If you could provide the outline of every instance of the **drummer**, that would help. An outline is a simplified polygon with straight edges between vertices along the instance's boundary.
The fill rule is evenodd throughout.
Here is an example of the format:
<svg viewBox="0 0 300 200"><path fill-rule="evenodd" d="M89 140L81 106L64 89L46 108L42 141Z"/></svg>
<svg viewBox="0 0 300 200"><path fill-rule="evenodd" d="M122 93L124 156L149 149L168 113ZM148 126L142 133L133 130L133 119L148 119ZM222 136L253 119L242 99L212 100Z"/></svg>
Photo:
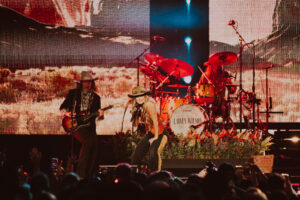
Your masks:
<svg viewBox="0 0 300 200"><path fill-rule="evenodd" d="M230 74L226 71L222 70L222 66L221 66L216 63L211 63L208 61L203 64L207 67L205 71L202 75L200 79L199 84L212 84L214 87L215 95L221 95L224 91L223 89L225 85L231 85L232 83ZM236 89L236 87L230 87L230 91L229 89L230 94L231 94L235 93Z"/></svg>
<svg viewBox="0 0 300 200"><path fill-rule="evenodd" d="M209 61L204 63L207 67L205 71L202 75L200 79L199 84L211 84L214 88L214 100L213 107L216 107L212 111L214 117L212 118L222 117L224 122L228 124L230 120L230 105L229 101L226 100L226 96L225 94L226 90L229 94L234 94L237 88L234 85L232 88L232 83L230 74L226 71L224 71L221 65L214 63L210 63Z"/></svg>

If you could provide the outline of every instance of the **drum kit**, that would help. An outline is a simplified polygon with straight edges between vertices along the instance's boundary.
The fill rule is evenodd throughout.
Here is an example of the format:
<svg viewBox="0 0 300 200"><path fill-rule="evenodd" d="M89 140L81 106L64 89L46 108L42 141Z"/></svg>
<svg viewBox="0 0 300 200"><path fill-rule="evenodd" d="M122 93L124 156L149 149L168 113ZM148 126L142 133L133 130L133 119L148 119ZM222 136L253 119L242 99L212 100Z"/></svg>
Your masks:
<svg viewBox="0 0 300 200"><path fill-rule="evenodd" d="M227 76L224 76L221 83L222 89L220 90L215 88L219 87L220 83L215 83L207 77L209 83L198 83L193 87L182 84L178 84L178 82L174 81L184 77L193 75L194 69L189 63L175 58L165 58L161 55L149 52L151 53L144 54L144 63L140 62L139 70L145 75L150 78L151 88L153 97L159 106L161 119L166 127L170 128L175 134L186 134L191 131L191 126L198 132L199 132L205 129L212 129L217 117L222 117L224 121L229 119L229 111L226 112L217 110L221 109L219 105L220 102L230 108L230 99L225 97L225 91L235 87L236 89L237 85L229 84L223 80L233 78L228 76L228 73L223 73ZM213 67L220 66L223 71L223 66L234 63L237 59L237 55L232 52L220 52L209 57L208 63L212 64ZM179 89L185 89L187 94L183 97L180 97Z"/></svg>

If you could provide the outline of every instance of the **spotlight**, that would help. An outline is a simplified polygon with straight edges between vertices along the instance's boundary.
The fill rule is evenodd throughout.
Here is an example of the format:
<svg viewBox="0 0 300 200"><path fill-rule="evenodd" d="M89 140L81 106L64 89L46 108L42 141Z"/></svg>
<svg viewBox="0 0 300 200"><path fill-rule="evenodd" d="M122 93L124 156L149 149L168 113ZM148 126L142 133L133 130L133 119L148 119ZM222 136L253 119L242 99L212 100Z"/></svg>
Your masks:
<svg viewBox="0 0 300 200"><path fill-rule="evenodd" d="M191 46L190 45L192 41L192 38L189 36L187 36L187 38L186 36L184 40L187 46Z"/></svg>
<svg viewBox="0 0 300 200"><path fill-rule="evenodd" d="M183 80L186 84L190 84L192 80L192 76L187 76L182 78Z"/></svg>
<svg viewBox="0 0 300 200"><path fill-rule="evenodd" d="M288 140L293 142L296 143L300 141L300 137L299 139L297 136L295 136L291 138L287 138L283 140Z"/></svg>
<svg viewBox="0 0 300 200"><path fill-rule="evenodd" d="M186 0L186 4L189 5L191 4L191 0Z"/></svg>

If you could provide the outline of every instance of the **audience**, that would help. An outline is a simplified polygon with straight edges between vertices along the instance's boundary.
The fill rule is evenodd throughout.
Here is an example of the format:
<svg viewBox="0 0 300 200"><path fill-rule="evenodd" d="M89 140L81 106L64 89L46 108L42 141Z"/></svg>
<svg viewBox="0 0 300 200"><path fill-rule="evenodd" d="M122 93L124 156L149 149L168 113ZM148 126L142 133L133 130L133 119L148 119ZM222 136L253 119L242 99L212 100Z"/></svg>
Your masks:
<svg viewBox="0 0 300 200"><path fill-rule="evenodd" d="M253 169L250 174L246 166L242 171L241 168L236 169L231 163L224 163L217 167L210 162L205 168L206 172L205 176L198 174L192 174L185 180L180 179L170 172L164 170L148 174L134 171L130 164L126 163L121 163L109 171L103 171L93 179L81 179L76 173L72 172L67 173L60 177L57 177L58 182L49 182L50 174L48 175L42 172L38 172L28 178L24 179L24 173L28 176L25 171L21 171L7 163L1 163L0 170L0 182L1 186L0 195L0 200L82 200L106 200L128 199L135 200L166 200L170 199L175 200L227 200L294 200L299 198L293 189L288 178L277 173L267 174L263 174L259 168L253 164L249 167ZM55 190L52 188L59 188Z"/></svg>

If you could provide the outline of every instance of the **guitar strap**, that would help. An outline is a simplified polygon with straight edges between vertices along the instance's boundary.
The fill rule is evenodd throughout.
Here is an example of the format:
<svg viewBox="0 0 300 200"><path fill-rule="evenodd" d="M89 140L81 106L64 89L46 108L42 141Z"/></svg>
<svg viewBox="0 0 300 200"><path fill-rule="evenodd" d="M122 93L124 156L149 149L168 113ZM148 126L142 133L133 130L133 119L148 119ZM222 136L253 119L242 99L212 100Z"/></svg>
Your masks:
<svg viewBox="0 0 300 200"><path fill-rule="evenodd" d="M71 118L73 122L74 112L75 113L76 112L75 108L76 110L77 101L77 97L78 91L76 90L74 97L73 108L72 106L71 114ZM73 129L73 123L72 124L72 131Z"/></svg>
<svg viewBox="0 0 300 200"><path fill-rule="evenodd" d="M92 92L91 95L89 102L88 108L87 109L87 113L88 115L91 114L91 108L93 101L94 96L94 92Z"/></svg>
<svg viewBox="0 0 300 200"><path fill-rule="evenodd" d="M77 99L76 94L74 98L73 107L71 113L71 115L72 117L75 112L75 110L77 102L76 97Z"/></svg>

